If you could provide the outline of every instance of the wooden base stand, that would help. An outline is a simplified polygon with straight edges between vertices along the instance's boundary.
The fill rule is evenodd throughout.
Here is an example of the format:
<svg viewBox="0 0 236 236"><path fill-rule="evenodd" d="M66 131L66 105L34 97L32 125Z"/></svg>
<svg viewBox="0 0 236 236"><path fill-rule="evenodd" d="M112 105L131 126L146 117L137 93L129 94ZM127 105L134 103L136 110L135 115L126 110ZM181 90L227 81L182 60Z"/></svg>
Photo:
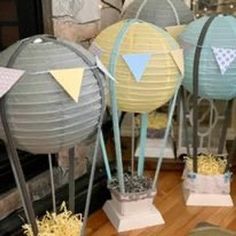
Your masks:
<svg viewBox="0 0 236 236"><path fill-rule="evenodd" d="M187 207L188 206L209 206L216 207L232 207L234 206L233 201L230 195L228 194L212 194L194 193L187 190L183 190L183 192Z"/></svg>
<svg viewBox="0 0 236 236"><path fill-rule="evenodd" d="M165 223L160 213L153 204L153 195L149 197L141 199L135 200L127 200L121 199L116 196L112 193L112 200L107 201L104 206L103 209L108 217L110 221L117 230L118 232L122 232L132 230L148 227L156 225L161 225Z"/></svg>

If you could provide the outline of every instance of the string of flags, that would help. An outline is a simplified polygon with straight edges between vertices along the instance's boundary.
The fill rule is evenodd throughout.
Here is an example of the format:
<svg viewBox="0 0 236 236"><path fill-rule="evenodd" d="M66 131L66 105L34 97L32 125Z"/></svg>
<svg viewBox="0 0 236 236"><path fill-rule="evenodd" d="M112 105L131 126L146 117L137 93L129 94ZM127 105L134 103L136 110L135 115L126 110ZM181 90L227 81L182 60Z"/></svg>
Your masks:
<svg viewBox="0 0 236 236"><path fill-rule="evenodd" d="M199 46L195 44L189 43L191 42L182 41L182 46L184 46L184 50L193 49L193 47L199 47L203 49L209 49L212 51L215 58L217 64L219 68L221 75L224 75L231 67L236 58L236 49L231 48L227 48L203 46Z"/></svg>
<svg viewBox="0 0 236 236"><path fill-rule="evenodd" d="M14 69L10 68L0 67L0 97L4 96L17 82L24 74L24 73L35 74L50 73L52 76L74 101L78 103L82 82L84 75L84 71L87 69L91 70L97 68L104 73L107 77L116 82L114 77L102 63L98 56L95 56L96 62L95 66L85 68L81 68L57 69L48 71L34 72L27 72L23 70ZM121 55L123 59L133 76L138 83L142 78L152 56L152 53L134 53L130 54ZM183 49L178 49L170 52L170 53L179 69L182 75L184 74Z"/></svg>
<svg viewBox="0 0 236 236"><path fill-rule="evenodd" d="M78 103L81 88L85 70L89 69L93 69L97 68L101 71L109 78L116 82L115 79L106 68L97 56L96 58L96 65L91 67L82 68L80 67L76 68L58 69L48 71L34 72L27 72L23 70L16 69L10 68L0 67L0 98L1 98L10 91L10 90L21 78L25 73L28 73L33 75L36 74L50 73L52 76L65 91L74 101Z"/></svg>
<svg viewBox="0 0 236 236"><path fill-rule="evenodd" d="M136 81L139 82L142 78L147 66L148 66L150 59L151 61L152 53L131 53L133 54L128 54L122 55L123 60L124 60L133 76ZM172 51L171 50L170 54L178 67L182 76L184 75L184 69L183 50L181 49L177 49Z"/></svg>
<svg viewBox="0 0 236 236"><path fill-rule="evenodd" d="M84 68L80 68L59 69L47 71L35 72L26 72L23 70L14 69L10 68L0 67L0 98L6 94L17 82L25 73L34 74L50 73L52 76L74 101L78 103L82 82L84 75L84 71L87 69L92 69L97 68L103 72L107 77L116 82L114 77L102 63L98 56L96 56L96 65L91 67ZM123 60L127 65L135 80L138 82L141 80L148 64L151 59L152 53L134 53L132 54L126 54L122 56ZM182 75L184 74L183 51L181 48L170 52L172 56Z"/></svg>
<svg viewBox="0 0 236 236"><path fill-rule="evenodd" d="M145 53L132 53L121 55L120 55L125 63L126 63L135 80L138 82L141 81L141 80L146 69L152 56L157 54L158 55L165 54L169 53L172 57L178 67L180 71L182 76L184 75L184 68L183 53L183 49L179 48L179 49L168 51ZM100 58L105 51L101 49L97 43L93 42L89 50L95 55Z"/></svg>
<svg viewBox="0 0 236 236"><path fill-rule="evenodd" d="M116 82L114 77L107 69L100 60L98 56L96 56L96 65L91 67L82 68L59 69L38 73L50 73L52 76L63 88L75 102L79 102L78 101L85 69L92 69L97 68L103 72L106 76ZM123 59L133 76L136 81L140 82L151 59L152 53L133 53L129 54L122 55ZM0 68L0 98L4 96L17 82L26 72L23 70L1 67ZM222 48L212 47L213 52L221 73L223 76L230 68L230 67L236 58L236 49ZM171 55L183 76L184 73L183 49L178 49L170 52Z"/></svg>

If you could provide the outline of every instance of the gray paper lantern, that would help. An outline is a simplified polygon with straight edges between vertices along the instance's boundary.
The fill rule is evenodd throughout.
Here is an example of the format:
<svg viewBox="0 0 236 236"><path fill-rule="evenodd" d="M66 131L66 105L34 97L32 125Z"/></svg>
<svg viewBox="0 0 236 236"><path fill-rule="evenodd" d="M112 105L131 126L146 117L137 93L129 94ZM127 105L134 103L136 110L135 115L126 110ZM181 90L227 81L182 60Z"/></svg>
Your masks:
<svg viewBox="0 0 236 236"><path fill-rule="evenodd" d="M122 18L124 19L133 18L137 18L163 28L168 26L172 26L182 24L186 24L190 23L193 19L193 15L191 11L188 7L183 0L134 0L131 4L130 3L123 13Z"/></svg>
<svg viewBox="0 0 236 236"><path fill-rule="evenodd" d="M5 108L10 129L12 135L16 144L17 148L34 153L54 153L59 151L63 148L68 148L84 140L96 132L104 106L104 100L103 85L101 75L97 69L85 69L78 104L73 100L47 71L54 69L74 68L78 67L87 68L95 65L95 60L90 53L78 45L62 41L46 36L37 36L20 41L11 46L0 54L0 66L6 66L27 71L23 76L11 90L7 95L5 101ZM0 137L4 138L1 124L0 126Z"/></svg>

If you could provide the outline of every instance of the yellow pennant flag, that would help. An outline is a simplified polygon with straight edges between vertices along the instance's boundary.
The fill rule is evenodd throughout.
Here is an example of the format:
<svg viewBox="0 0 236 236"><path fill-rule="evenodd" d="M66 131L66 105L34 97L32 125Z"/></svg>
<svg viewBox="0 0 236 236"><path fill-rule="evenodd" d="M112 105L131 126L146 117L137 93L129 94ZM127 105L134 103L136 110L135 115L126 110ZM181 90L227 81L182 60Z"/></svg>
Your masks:
<svg viewBox="0 0 236 236"><path fill-rule="evenodd" d="M70 69L62 69L49 71L54 78L62 87L69 95L75 102L78 102L81 88L83 76L84 74L84 68L74 68Z"/></svg>
<svg viewBox="0 0 236 236"><path fill-rule="evenodd" d="M183 49L179 49L171 51L171 54L174 60L180 71L183 76L184 74L184 62Z"/></svg>
<svg viewBox="0 0 236 236"><path fill-rule="evenodd" d="M174 38L177 39L179 35L183 32L186 27L186 25L178 25L174 26L171 26L165 27L166 31Z"/></svg>

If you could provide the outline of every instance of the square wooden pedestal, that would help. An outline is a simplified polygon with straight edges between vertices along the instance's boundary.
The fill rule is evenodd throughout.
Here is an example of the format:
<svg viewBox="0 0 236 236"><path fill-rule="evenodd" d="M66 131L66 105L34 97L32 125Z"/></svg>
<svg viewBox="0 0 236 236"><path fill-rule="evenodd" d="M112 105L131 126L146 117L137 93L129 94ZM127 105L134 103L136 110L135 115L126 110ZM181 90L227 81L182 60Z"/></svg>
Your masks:
<svg viewBox="0 0 236 236"><path fill-rule="evenodd" d="M234 206L233 201L230 195L231 194L216 194L198 193L194 193L188 190L184 189L183 188L183 192L185 200L187 206L197 206L222 207L232 207Z"/></svg>
<svg viewBox="0 0 236 236"><path fill-rule="evenodd" d="M124 197L122 197L119 193L111 191L112 199L107 201L104 206L103 209L110 221L117 230L119 232L127 231L137 229L158 225L164 224L164 221L160 213L153 204L153 200L155 193L153 192L150 196L136 200L130 200Z"/></svg>

